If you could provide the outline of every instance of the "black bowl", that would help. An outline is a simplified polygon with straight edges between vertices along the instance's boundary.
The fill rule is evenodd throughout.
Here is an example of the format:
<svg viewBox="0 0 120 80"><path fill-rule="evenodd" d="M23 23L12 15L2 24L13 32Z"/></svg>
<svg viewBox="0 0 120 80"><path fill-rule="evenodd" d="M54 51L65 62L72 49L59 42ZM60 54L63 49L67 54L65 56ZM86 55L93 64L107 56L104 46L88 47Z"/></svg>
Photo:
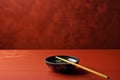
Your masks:
<svg viewBox="0 0 120 80"><path fill-rule="evenodd" d="M74 68L75 70L75 66L74 66L70 64L60 60L55 57L57 56L49 56L51 57L47 57L45 60L45 61L49 68L50 67L53 71L60 72L68 72L73 70ZM78 64L79 63L79 59L75 57L71 56L60 55L56 55L59 57L70 61Z"/></svg>

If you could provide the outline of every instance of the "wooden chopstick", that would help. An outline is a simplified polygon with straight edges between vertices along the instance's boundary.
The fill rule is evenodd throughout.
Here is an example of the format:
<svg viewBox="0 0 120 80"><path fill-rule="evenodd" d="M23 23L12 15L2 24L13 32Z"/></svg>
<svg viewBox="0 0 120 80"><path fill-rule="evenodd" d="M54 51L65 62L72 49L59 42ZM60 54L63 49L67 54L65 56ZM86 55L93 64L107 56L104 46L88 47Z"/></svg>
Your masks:
<svg viewBox="0 0 120 80"><path fill-rule="evenodd" d="M56 58L63 61L68 63L77 67L85 70L92 73L102 77L108 79L110 78L106 75L104 74L103 74L91 69L86 67L72 62L62 58L56 56Z"/></svg>

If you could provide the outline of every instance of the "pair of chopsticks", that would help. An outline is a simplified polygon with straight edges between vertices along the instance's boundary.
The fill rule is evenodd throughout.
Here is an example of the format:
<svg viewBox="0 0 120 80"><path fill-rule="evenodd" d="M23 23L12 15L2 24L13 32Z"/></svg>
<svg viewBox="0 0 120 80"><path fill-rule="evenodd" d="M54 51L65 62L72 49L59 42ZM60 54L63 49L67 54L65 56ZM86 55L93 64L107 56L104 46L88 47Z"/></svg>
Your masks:
<svg viewBox="0 0 120 80"><path fill-rule="evenodd" d="M107 79L108 79L110 78L106 75L96 71L86 67L72 62L62 58L56 56L56 58L70 64L82 69L86 70L87 71L97 75Z"/></svg>

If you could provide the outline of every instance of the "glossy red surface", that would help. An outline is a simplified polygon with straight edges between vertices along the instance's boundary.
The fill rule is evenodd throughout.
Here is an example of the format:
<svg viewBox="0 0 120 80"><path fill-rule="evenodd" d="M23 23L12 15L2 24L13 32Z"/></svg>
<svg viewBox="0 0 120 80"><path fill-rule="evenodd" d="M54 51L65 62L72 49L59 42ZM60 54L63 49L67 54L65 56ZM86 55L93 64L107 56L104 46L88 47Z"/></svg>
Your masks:
<svg viewBox="0 0 120 80"><path fill-rule="evenodd" d="M0 0L0 49L52 49L68 49L99 48L120 48L120 26L120 0Z"/></svg>
<svg viewBox="0 0 120 80"><path fill-rule="evenodd" d="M79 64L86 66L93 69L97 71L108 75L109 77L110 75L110 80L118 80L120 79L119 75L120 69L120 65L119 60L120 62L120 50L0 50L0 79L3 80L105 80L105 79L95 75L87 72L85 71L79 70L74 72L70 74L63 74L54 72L46 65L44 61L46 57L54 55L68 55L75 56L81 59Z"/></svg>

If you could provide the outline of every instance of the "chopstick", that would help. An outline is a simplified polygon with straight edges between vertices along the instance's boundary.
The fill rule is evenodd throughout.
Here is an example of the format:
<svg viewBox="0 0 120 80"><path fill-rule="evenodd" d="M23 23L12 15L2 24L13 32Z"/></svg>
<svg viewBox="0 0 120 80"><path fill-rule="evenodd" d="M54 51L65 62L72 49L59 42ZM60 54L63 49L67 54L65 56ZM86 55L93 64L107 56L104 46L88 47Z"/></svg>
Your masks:
<svg viewBox="0 0 120 80"><path fill-rule="evenodd" d="M96 71L86 67L72 62L62 58L56 56L56 58L63 61L68 63L77 67L85 70L92 73L102 77L108 79L110 78L106 75Z"/></svg>

